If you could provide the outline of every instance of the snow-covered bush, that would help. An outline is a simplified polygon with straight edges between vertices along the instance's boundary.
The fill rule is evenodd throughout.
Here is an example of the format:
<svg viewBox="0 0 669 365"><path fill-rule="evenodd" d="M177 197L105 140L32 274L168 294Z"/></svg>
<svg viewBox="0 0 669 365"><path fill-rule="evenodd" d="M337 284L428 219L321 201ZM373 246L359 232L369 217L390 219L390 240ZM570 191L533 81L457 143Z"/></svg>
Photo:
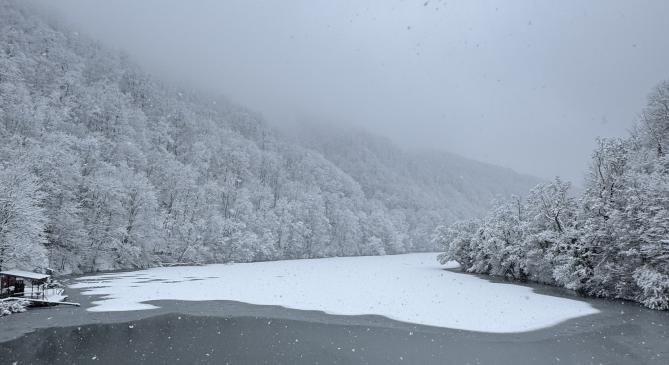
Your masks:
<svg viewBox="0 0 669 365"><path fill-rule="evenodd" d="M5 316L10 314L15 313L25 312L28 302L23 300L5 300L0 302L0 316Z"/></svg>
<svg viewBox="0 0 669 365"><path fill-rule="evenodd" d="M669 310L669 275L660 273L651 268L644 267L637 270L633 276L636 283L642 291L637 295L637 300L649 308L661 310Z"/></svg>

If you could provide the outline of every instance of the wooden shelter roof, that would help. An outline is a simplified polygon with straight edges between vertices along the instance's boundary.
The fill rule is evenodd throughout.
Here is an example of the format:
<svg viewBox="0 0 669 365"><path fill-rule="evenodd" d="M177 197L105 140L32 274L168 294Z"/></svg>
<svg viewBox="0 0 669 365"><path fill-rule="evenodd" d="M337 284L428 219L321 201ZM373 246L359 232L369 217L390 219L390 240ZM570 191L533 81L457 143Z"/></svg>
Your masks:
<svg viewBox="0 0 669 365"><path fill-rule="evenodd" d="M4 271L0 272L0 275L11 276L32 280L38 281L42 281L47 279L51 276L44 274L36 273L27 271L17 270L7 270L9 271Z"/></svg>

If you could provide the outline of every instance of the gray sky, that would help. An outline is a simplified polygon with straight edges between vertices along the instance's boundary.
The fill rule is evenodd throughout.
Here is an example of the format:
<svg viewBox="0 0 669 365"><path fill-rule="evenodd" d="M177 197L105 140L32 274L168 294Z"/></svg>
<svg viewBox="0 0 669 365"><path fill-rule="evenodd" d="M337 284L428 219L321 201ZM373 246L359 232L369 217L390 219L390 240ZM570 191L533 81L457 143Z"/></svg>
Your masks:
<svg viewBox="0 0 669 365"><path fill-rule="evenodd" d="M580 182L596 137L624 135L636 118L652 85L669 76L669 21L669 1L547 1L284 0L206 0L196 1L154 0L61 0L57 2L42 0L51 12L61 14L92 37L128 52L150 72L228 95L231 99L263 113L270 122L284 122L307 116L358 125L389 137L404 146L438 148L548 178L557 174Z"/></svg>

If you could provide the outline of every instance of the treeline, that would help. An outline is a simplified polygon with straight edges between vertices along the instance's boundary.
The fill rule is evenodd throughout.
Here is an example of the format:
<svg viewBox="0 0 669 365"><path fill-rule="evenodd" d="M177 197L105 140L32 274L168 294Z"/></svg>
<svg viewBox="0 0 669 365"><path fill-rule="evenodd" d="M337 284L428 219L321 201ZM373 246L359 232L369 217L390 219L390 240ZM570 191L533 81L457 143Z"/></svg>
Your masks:
<svg viewBox="0 0 669 365"><path fill-rule="evenodd" d="M445 198L437 205L399 206L375 194L371 184L362 184L316 150L303 147L273 131L255 114L228 101L170 87L153 80L120 54L108 51L75 32L55 29L13 2L0 0L0 268L42 269L49 267L61 273L153 266L162 262L208 262L249 261L335 256L388 254L435 249L426 237L440 222L470 216L482 206L477 202L461 207ZM510 177L508 185L524 186L526 180ZM423 215L433 217L426 223L420 219Z"/></svg>
<svg viewBox="0 0 669 365"><path fill-rule="evenodd" d="M443 246L446 251L440 258L443 263L454 259L468 272L494 275L519 280L527 280L565 287L592 296L638 301L651 309L669 310L669 156L669 82L663 82L653 90L640 120L626 139L599 139L585 183L585 190L578 198L571 195L569 184L557 178L554 182L539 185L524 199L514 197L507 201L498 202L484 219L457 223L449 227L439 227L434 234L434 242Z"/></svg>

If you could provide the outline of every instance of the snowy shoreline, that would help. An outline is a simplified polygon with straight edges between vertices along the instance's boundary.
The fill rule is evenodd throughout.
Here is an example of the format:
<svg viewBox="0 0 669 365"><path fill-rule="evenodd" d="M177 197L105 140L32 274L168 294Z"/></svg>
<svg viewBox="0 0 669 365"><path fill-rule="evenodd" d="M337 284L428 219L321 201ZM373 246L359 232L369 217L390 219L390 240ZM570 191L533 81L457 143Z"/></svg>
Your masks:
<svg viewBox="0 0 669 365"><path fill-rule="evenodd" d="M144 302L164 300L198 301L227 300L260 305L275 305L297 310L316 310L335 315L379 315L398 321L447 328L496 333L526 332L552 326L569 319L599 313L586 302L534 293L531 288L507 283L493 283L474 276L447 271L436 262L435 253L375 257L359 257L282 261L242 264L160 268L120 273L110 273L79 278L69 286L82 290L82 294L100 296L87 311L98 312L145 310L158 308Z"/></svg>

